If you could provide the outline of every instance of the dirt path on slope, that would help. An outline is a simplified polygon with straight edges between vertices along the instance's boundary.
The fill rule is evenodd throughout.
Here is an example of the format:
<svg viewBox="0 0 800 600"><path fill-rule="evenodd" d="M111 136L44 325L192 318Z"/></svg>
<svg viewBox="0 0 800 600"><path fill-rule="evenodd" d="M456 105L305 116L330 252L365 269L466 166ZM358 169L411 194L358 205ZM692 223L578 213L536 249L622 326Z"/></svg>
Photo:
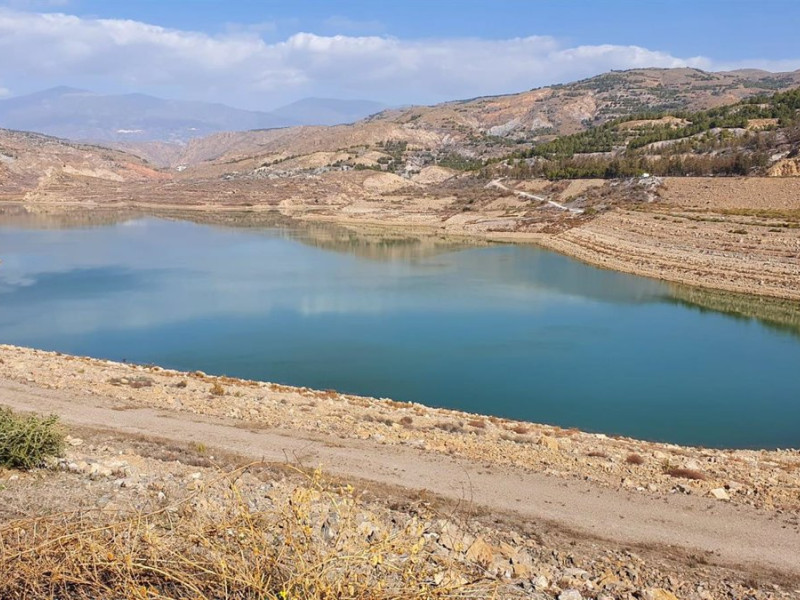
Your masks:
<svg viewBox="0 0 800 600"><path fill-rule="evenodd" d="M269 462L286 462L311 467L321 466L328 473L345 478L355 478L416 490L427 490L444 498L465 502L483 510L513 513L524 520L545 521L583 535L609 540L612 544L662 547L664 552L694 554L706 557L711 563L740 568L745 572L770 572L784 579L800 582L800 531L791 525L792 515L771 514L746 506L737 506L679 494L656 498L599 487L588 482L568 481L520 469L485 464L404 447L382 445L377 441L343 439L300 432L260 429L254 424L147 408L114 409L110 398L82 396L73 391L44 389L34 385L0 380L0 403L15 409L57 414L69 425L110 428L122 433L155 436L186 444L196 442Z"/></svg>

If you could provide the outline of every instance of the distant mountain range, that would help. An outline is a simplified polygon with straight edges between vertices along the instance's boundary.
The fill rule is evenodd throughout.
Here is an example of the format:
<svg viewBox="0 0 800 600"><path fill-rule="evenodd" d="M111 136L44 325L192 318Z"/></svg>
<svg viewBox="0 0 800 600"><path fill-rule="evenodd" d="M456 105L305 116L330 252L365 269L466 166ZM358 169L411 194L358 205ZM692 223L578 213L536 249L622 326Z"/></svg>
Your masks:
<svg viewBox="0 0 800 600"><path fill-rule="evenodd" d="M108 142L131 142L154 141L183 142L218 132L277 128L301 125L332 125L353 122L385 109L385 105L372 101L307 98L269 112L243 110L221 104L191 101L169 100L141 94L108 95L67 87L57 87L32 94L0 100L0 127L42 133L68 139Z"/></svg>

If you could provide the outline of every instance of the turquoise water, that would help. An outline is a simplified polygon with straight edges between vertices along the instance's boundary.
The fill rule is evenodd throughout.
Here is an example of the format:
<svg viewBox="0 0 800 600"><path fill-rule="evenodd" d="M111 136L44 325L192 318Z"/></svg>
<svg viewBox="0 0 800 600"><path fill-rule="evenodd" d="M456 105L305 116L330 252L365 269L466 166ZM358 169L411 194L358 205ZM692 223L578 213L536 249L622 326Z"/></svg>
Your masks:
<svg viewBox="0 0 800 600"><path fill-rule="evenodd" d="M71 353L370 395L655 440L726 447L800 447L800 317L789 308L788 317L747 318L708 309L720 302L656 281L600 270L551 252L524 246L467 247L429 239L360 237L340 229L323 227L236 229L144 218L96 227L45 229L0 225L0 341Z"/></svg>

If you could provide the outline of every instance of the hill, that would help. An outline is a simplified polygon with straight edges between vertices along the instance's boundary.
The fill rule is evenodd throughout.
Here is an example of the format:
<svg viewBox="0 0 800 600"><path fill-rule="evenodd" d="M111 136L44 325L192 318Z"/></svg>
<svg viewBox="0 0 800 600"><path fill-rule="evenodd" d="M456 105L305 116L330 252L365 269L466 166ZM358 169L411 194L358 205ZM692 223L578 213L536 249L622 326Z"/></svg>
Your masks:
<svg viewBox="0 0 800 600"><path fill-rule="evenodd" d="M736 103L701 111L676 111L664 113L649 113L617 119L579 133L560 137L514 154L492 170L506 173L510 171L517 177L573 178L578 177L629 177L647 172L659 175L749 175L756 174L793 175L800 171L800 88L789 91L751 97Z"/></svg>
<svg viewBox="0 0 800 600"><path fill-rule="evenodd" d="M63 179L86 182L99 181L119 183L163 178L164 174L158 172L141 159L120 151L97 146L75 143L39 134L0 129L0 198L17 197L38 187Z"/></svg>
<svg viewBox="0 0 800 600"><path fill-rule="evenodd" d="M218 134L190 141L185 147L175 147L169 156L154 153L149 145L130 147L131 151L167 165L229 164L231 170L239 171L238 161L250 156L258 165L319 152L333 152L327 165L314 161L314 169L339 163L339 167L376 166L396 172L437 164L448 167L475 167L477 161L502 157L554 139L646 111L707 110L767 92L789 89L800 85L800 72L774 74L756 70L719 73L685 69L642 69L608 73L574 83L551 86L517 94L451 102L433 106L386 110L354 124L332 128L289 128L285 130ZM404 145L401 153L384 151L387 143ZM335 153L347 149L351 156L344 160Z"/></svg>

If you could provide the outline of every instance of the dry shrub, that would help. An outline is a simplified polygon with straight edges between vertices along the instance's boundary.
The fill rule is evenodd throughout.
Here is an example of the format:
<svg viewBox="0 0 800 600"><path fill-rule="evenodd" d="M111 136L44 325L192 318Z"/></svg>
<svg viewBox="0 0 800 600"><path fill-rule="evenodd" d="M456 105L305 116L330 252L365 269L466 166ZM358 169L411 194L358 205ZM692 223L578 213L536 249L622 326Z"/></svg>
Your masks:
<svg viewBox="0 0 800 600"><path fill-rule="evenodd" d="M19 415L6 408L0 408L0 468L12 468L26 470L41 466L45 463L48 458L59 456L63 453L65 434L59 425L57 416L42 417L35 415Z"/></svg>
<svg viewBox="0 0 800 600"><path fill-rule="evenodd" d="M609 457L607 453L600 451L591 451L587 453L588 458L589 457L598 458L608 459Z"/></svg>
<svg viewBox="0 0 800 600"><path fill-rule="evenodd" d="M517 424L509 428L509 430L519 435L523 435L529 433L530 427L526 425L522 424Z"/></svg>
<svg viewBox="0 0 800 600"><path fill-rule="evenodd" d="M180 388L185 388L188 386L188 382L186 380L182 380L175 384L175 387Z"/></svg>
<svg viewBox="0 0 800 600"><path fill-rule="evenodd" d="M441 421L435 424L436 428L452 433L460 433L464 431L463 427L463 423L459 422Z"/></svg>
<svg viewBox="0 0 800 600"><path fill-rule="evenodd" d="M559 428L554 428L554 431L552 433L553 436L558 438L565 437L573 437L578 434L580 434L580 429L573 427L567 429Z"/></svg>
<svg viewBox="0 0 800 600"><path fill-rule="evenodd" d="M627 464L636 465L640 465L644 464L645 460L641 455L634 453L627 455L625 461Z"/></svg>
<svg viewBox="0 0 800 600"><path fill-rule="evenodd" d="M215 381L210 390L211 395L216 396L221 396L225 394L225 390L223 386L217 381Z"/></svg>
<svg viewBox="0 0 800 600"><path fill-rule="evenodd" d="M383 424L389 427L391 427L394 423L393 419L380 415L376 416L368 413L363 415L363 421L368 422L374 422Z"/></svg>
<svg viewBox="0 0 800 600"><path fill-rule="evenodd" d="M514 434L511 432L502 432L499 436L501 440L508 441L518 444L533 444L535 441L533 437L526 435Z"/></svg>
<svg viewBox="0 0 800 600"><path fill-rule="evenodd" d="M669 467L665 469L665 473L670 476L677 478L683 478L693 480L705 481L707 479L706 475L699 471L692 469L676 467Z"/></svg>
<svg viewBox="0 0 800 600"><path fill-rule="evenodd" d="M475 419L468 421L467 425L468 424L471 427L479 429L485 429L487 426L486 421L483 419Z"/></svg>
<svg viewBox="0 0 800 600"><path fill-rule="evenodd" d="M138 389L152 386L154 382L152 378L145 376L136 376L132 377L116 377L109 379L109 383L116 386L125 385L135 389Z"/></svg>
<svg viewBox="0 0 800 600"><path fill-rule="evenodd" d="M400 419L399 423L406 427L410 427L411 426L413 422L413 418L410 416L405 416Z"/></svg>
<svg viewBox="0 0 800 600"><path fill-rule="evenodd" d="M178 503L153 512L115 520L103 513L64 514L10 522L0 527L0 598L63 598L87 600L135 599L139 600L216 599L256 600L321 599L397 600L401 599L493 597L497 586L483 578L479 567L437 553L424 542L425 521L414 517L389 523L365 524L364 507L351 488L329 489L317 474L265 512L253 509L236 484L236 474L220 479Z"/></svg>

